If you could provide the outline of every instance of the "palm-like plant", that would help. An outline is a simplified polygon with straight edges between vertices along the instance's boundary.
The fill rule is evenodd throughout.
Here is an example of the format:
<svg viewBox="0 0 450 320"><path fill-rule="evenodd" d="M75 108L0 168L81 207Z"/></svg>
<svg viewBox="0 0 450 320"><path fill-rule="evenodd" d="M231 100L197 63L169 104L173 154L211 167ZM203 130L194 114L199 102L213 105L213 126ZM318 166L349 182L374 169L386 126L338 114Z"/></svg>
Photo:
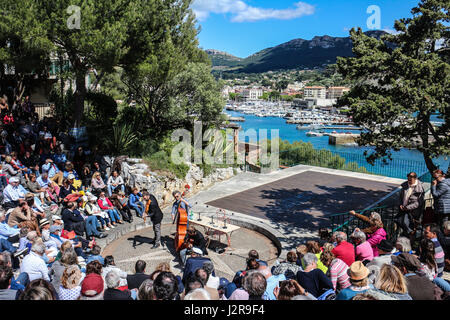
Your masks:
<svg viewBox="0 0 450 320"><path fill-rule="evenodd" d="M112 155L124 154L129 150L132 145L138 138L132 127L127 124L122 123L118 125L114 125L112 129L112 135L109 137L107 137L105 143L107 147Z"/></svg>

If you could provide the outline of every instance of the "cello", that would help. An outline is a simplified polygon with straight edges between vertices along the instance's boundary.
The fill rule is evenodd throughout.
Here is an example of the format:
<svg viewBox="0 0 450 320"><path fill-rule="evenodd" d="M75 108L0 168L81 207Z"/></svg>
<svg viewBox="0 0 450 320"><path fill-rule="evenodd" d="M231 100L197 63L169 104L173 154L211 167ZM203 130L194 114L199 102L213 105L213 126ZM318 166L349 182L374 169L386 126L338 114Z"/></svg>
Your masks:
<svg viewBox="0 0 450 320"><path fill-rule="evenodd" d="M187 233L187 229L188 215L186 210L182 208L181 207L181 200L180 202L177 209L177 216L174 221L176 220L177 222L177 230L175 236L175 241L174 245L177 252L181 250L185 247L184 239Z"/></svg>

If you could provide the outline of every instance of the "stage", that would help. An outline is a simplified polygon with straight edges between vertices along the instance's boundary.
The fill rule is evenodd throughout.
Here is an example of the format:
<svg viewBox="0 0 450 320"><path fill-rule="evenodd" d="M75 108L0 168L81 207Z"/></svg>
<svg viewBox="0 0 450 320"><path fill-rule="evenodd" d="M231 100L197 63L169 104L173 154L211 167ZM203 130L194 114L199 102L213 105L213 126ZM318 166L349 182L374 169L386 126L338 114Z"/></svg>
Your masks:
<svg viewBox="0 0 450 320"><path fill-rule="evenodd" d="M320 227L326 227L330 221L327 216L352 210L362 210L391 193L399 187L401 181L377 181L377 176L373 176L373 180L353 176L307 170L299 173L220 198L205 203L206 205L262 219L266 219L273 223L316 230Z"/></svg>

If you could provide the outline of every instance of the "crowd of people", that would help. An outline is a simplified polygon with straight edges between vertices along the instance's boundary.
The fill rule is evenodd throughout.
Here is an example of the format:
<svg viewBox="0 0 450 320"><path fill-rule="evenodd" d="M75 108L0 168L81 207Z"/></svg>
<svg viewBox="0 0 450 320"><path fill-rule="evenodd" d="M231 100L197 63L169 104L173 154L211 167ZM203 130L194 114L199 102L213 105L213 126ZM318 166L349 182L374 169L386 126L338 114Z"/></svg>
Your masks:
<svg viewBox="0 0 450 320"><path fill-rule="evenodd" d="M104 237L119 224L131 223L134 218L151 219L155 235L152 248L161 246L161 223L163 215L156 198L149 192L128 186L118 171L111 171L96 152L87 152L80 146L73 145L68 136L58 130L57 124L51 118L38 119L28 97L10 109L5 99L0 99L0 109L2 120L0 147L2 162L0 174L0 188L3 199L0 213L0 300L440 300L449 298L450 283L443 278L444 270L450 270L450 220L450 182L440 170L433 172L432 192L437 222L423 225L423 237L417 240L417 229L422 222L424 207L424 188L415 173L410 173L407 181L402 186L397 224L402 234L394 243L390 241L380 214L373 212L368 216L351 211L351 215L367 224L365 229L355 228L349 237L343 232L320 231L320 240L307 242L288 252L284 261L277 261L272 265L261 259L256 250L251 250L242 269L229 279L216 275L213 262L208 256L207 240L200 231L189 225L182 249L177 254L182 270L178 276L167 261L148 271L146 261L136 261L134 274L129 274L116 266L113 255L102 257L102 248L96 244L95 239ZM175 191L172 218L176 220L177 208L190 209L181 192Z"/></svg>

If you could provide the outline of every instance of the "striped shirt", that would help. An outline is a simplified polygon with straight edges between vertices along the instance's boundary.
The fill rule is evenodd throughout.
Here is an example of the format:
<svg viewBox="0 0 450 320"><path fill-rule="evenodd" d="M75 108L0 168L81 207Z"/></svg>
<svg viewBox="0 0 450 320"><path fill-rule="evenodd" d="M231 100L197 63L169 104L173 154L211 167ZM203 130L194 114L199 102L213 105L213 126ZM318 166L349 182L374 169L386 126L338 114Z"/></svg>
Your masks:
<svg viewBox="0 0 450 320"><path fill-rule="evenodd" d="M437 238L432 238L434 239L430 239L433 241L435 249L435 258L437 266L437 277L442 277L445 265L445 254Z"/></svg>
<svg viewBox="0 0 450 320"><path fill-rule="evenodd" d="M345 262L338 258L337 258L332 261L328 270L329 272L329 276L333 285L335 292L338 287L341 290L350 286L351 284L349 281L349 277L347 273L348 267L348 266Z"/></svg>

